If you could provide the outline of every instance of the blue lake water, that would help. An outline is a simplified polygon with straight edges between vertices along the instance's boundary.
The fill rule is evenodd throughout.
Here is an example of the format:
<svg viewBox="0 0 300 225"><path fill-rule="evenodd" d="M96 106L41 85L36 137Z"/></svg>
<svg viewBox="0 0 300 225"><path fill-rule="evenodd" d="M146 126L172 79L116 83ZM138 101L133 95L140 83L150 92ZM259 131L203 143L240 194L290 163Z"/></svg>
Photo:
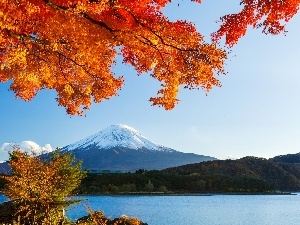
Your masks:
<svg viewBox="0 0 300 225"><path fill-rule="evenodd" d="M113 218L125 215L132 217L137 217L150 225L300 225L300 194L296 195L223 195L201 196L80 196L85 200L69 209L67 216L73 220L87 214L88 207L94 210L104 211L106 216ZM4 201L4 198L0 196L0 201Z"/></svg>

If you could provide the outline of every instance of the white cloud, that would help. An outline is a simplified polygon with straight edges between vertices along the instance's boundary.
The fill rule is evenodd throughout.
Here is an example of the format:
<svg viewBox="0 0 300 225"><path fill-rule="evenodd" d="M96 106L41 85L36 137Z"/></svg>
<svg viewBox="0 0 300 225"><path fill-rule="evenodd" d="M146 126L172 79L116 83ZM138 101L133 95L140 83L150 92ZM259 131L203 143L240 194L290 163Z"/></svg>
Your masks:
<svg viewBox="0 0 300 225"><path fill-rule="evenodd" d="M34 152L35 154L39 154L47 152L50 152L54 150L51 146L50 144L46 144L46 145L42 147L36 143L31 141L23 141L19 143L3 143L1 147L0 148L0 162L8 160L9 156L9 152L13 150L15 146L18 146L22 151L29 152Z"/></svg>

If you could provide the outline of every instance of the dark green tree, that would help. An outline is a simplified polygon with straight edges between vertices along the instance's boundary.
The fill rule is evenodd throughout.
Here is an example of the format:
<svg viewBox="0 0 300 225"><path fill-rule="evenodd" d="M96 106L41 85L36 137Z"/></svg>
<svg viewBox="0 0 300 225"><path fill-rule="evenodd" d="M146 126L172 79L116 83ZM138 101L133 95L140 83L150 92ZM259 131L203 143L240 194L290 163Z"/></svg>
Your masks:
<svg viewBox="0 0 300 225"><path fill-rule="evenodd" d="M145 186L145 191L150 192L152 192L154 190L154 186L150 180L149 181Z"/></svg>

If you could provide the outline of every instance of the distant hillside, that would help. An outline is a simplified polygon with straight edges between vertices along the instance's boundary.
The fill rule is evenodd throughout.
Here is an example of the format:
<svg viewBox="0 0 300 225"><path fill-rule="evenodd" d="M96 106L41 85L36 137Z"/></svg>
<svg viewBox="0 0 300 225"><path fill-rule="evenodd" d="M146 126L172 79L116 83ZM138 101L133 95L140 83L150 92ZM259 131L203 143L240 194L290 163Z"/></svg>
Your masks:
<svg viewBox="0 0 300 225"><path fill-rule="evenodd" d="M268 160L263 158L253 157L245 157L237 160L218 160L189 164L165 169L158 171L157 170L147 171L140 170L135 173L113 174L102 174L100 177L95 174L90 174L84 180L80 189L81 193L101 193L112 192L117 189L122 192L122 190L131 190L144 191L150 181L153 185L153 189L158 191L163 187L170 191L185 193L186 192L215 193L264 193L275 190L295 192L300 191L300 163L286 163L276 162L272 159Z"/></svg>
<svg viewBox="0 0 300 225"><path fill-rule="evenodd" d="M272 159L268 159L253 157L246 157L236 160L217 160L184 165L160 170L138 170L134 172L118 173L110 173L106 171L98 171L91 173L83 180L79 190L80 194L87 194L127 192L143 192L149 190L161 192L170 191L180 193L246 193L263 193L276 190L296 192L300 190L300 163L288 163L276 162ZM127 150L123 150L114 148L122 156L122 152ZM93 158L92 154L88 155Z"/></svg>
<svg viewBox="0 0 300 225"><path fill-rule="evenodd" d="M196 173L185 174L171 173L164 171L153 170L149 171L139 170L134 173L121 173L111 174L107 173L97 174L89 174L82 182L79 189L79 194L90 194L126 192L149 192L153 191L158 192L164 192L169 191L177 193L264 193L275 190L267 182L260 179L253 178L242 176L232 176L216 174Z"/></svg>
<svg viewBox="0 0 300 225"><path fill-rule="evenodd" d="M269 160L275 161L273 162L288 163L300 163L300 153L295 153L297 154L293 154L281 155L277 156Z"/></svg>
<svg viewBox="0 0 300 225"><path fill-rule="evenodd" d="M263 158L251 157L245 157L237 160L218 160L214 161L191 164L170 168L169 168L162 171L175 174L188 174L195 173L214 174L225 175L233 177L244 177L253 178L265 181L275 189L289 191L300 191L300 164L295 165L286 163L279 163L272 160L268 160Z"/></svg>

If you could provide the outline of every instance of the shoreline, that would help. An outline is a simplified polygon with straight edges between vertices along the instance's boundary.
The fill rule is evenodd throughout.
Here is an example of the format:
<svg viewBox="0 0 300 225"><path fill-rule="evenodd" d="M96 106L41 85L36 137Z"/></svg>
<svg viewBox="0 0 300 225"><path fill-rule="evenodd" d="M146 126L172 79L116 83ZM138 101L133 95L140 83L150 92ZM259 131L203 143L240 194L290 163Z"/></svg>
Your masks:
<svg viewBox="0 0 300 225"><path fill-rule="evenodd" d="M225 195L297 195L297 193L295 192L270 192L258 193L254 193L240 192L242 193L237 192L229 193L231 192L217 193L167 193L153 192L149 193L145 192L136 192L134 193L114 193L116 194L110 193L104 193L84 194L79 194L72 197L81 196L206 196Z"/></svg>

